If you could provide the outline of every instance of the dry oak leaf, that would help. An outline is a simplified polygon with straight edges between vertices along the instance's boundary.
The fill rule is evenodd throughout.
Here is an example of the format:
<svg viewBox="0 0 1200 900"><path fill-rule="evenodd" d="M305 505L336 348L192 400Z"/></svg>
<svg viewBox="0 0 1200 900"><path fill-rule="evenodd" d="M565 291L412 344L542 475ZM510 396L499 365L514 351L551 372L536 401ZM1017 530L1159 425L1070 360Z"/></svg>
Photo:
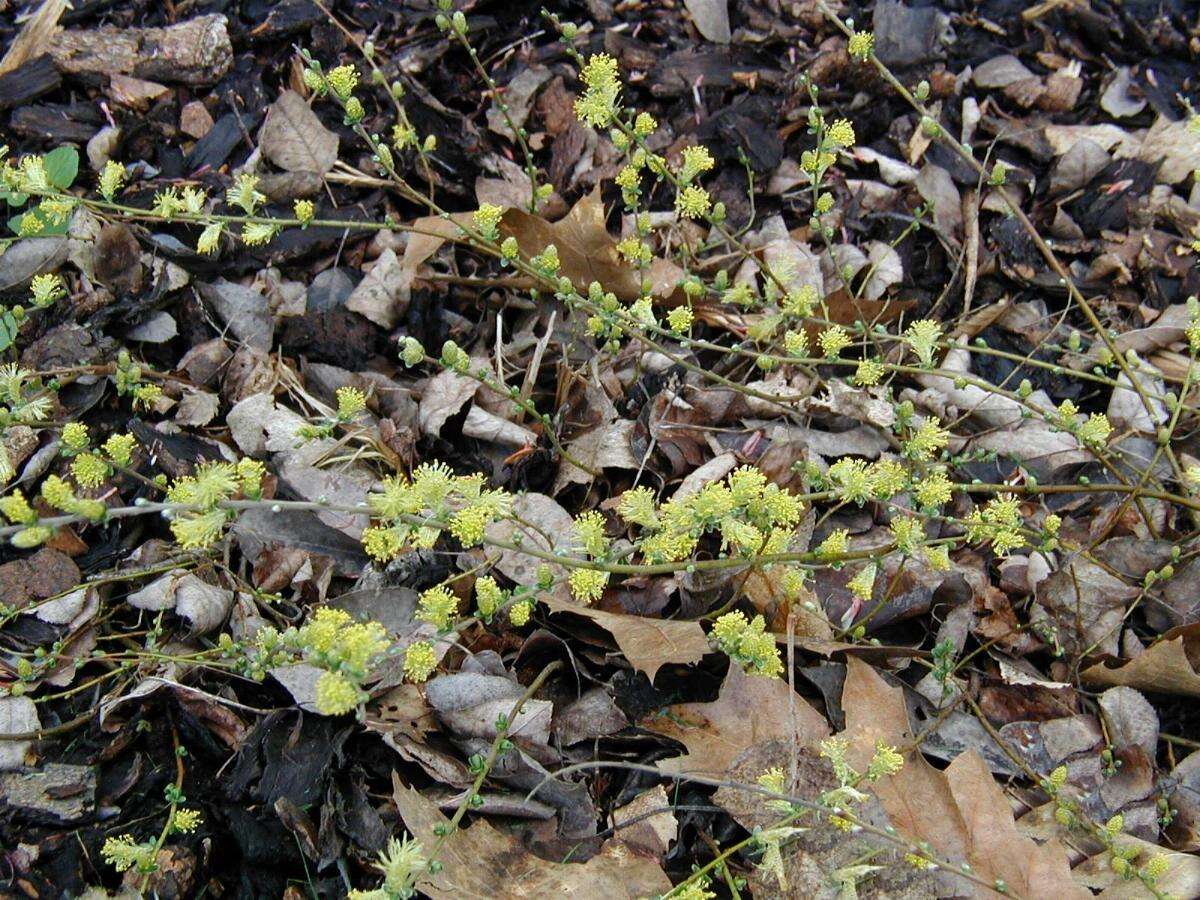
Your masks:
<svg viewBox="0 0 1200 900"><path fill-rule="evenodd" d="M513 501L512 513L521 523L506 517L487 526L486 537L489 542L511 542L517 533L521 535L522 546L559 555L569 554L572 544L577 542L574 533L574 518L551 497L538 493L519 494ZM503 549L495 568L516 584L534 584L538 582L538 569L545 562L540 557L513 549ZM564 566L546 562L557 582L550 591L539 593L538 599L544 602L558 601L570 607L570 592L564 580L568 572Z"/></svg>
<svg viewBox="0 0 1200 900"><path fill-rule="evenodd" d="M1200 661L1200 625L1193 624L1178 627L1166 632L1160 639L1133 658L1116 667L1111 667L1105 662L1097 663L1082 672L1082 680L1088 685L1113 686L1127 686L1146 691L1200 697L1200 676L1196 661Z"/></svg>
<svg viewBox="0 0 1200 900"><path fill-rule="evenodd" d="M743 589L747 597L759 612L763 613L767 620L770 630L778 634L787 632L789 611L793 614L793 629L797 637L819 640L833 640L832 627L824 614L814 592L804 587L800 596L793 601L789 599L782 584L784 568L776 566L767 571L755 569L746 578ZM811 609L804 604L811 603Z"/></svg>
<svg viewBox="0 0 1200 900"><path fill-rule="evenodd" d="M564 612L588 618L610 633L620 650L635 669L645 673L652 683L659 668L667 663L686 664L697 662L707 653L711 652L706 635L698 622L654 618L613 613L593 609L549 595L539 597L552 612Z"/></svg>
<svg viewBox="0 0 1200 900"><path fill-rule="evenodd" d="M1012 893L1026 897L1053 897L1065 900L1090 897L1089 893L1073 881L1065 849L1054 839L1040 845L1018 831L1007 800L982 757L974 749L957 756L944 773L970 839L970 860L973 866L989 866L991 874L1004 880ZM993 892L985 891L984 896L992 896Z"/></svg>
<svg viewBox="0 0 1200 900"><path fill-rule="evenodd" d="M441 845L436 858L443 865L440 873L419 881L420 892L436 900L443 898L485 898L489 900L554 897L583 898L603 897L607 900L629 900L666 893L673 885L656 861L633 850L621 841L608 840L598 854L584 863L555 863L534 856L524 849L518 839L501 832L482 819L467 827L454 830ZM435 805L393 774L393 799L408 831L420 838L427 851L433 847L435 827L450 822Z"/></svg>
<svg viewBox="0 0 1200 900"><path fill-rule="evenodd" d="M973 750L958 756L944 773L935 768L916 750L907 750L902 770L873 784L872 788L899 834L913 841L927 841L941 858L954 862L967 861L978 876L989 881L1004 880L1015 894L1026 897L1055 897L1064 900L1083 900L1091 895L1072 881L1065 851L1055 840L1040 845L1019 833L1009 806L983 758ZM901 687L890 686L872 667L850 656L842 701L847 723L845 735L850 741L849 762L864 772L879 741L901 749L912 745L914 736ZM964 880L954 886L979 897L996 897L997 892Z"/></svg>
<svg viewBox="0 0 1200 900"><path fill-rule="evenodd" d="M642 274L622 260L617 251L615 241L606 229L604 207L597 189L579 200L564 218L552 223L538 216L516 209L508 209L499 228L503 236L512 236L517 240L522 256L527 258L542 252L548 244L555 244L561 265L558 275L568 277L578 290L585 292L592 281L596 281L623 301L630 302L640 297ZM653 284L652 294L661 297L672 295L684 272L666 260L654 260L646 274Z"/></svg>
<svg viewBox="0 0 1200 900"><path fill-rule="evenodd" d="M809 746L829 735L830 729L825 719L781 679L746 674L738 664L731 664L716 701L706 703L675 704L654 720L643 722L642 727L683 743L689 751L687 755L659 761L658 768L666 774L696 774L717 777L725 775L742 752L753 746L772 740L785 740L800 746ZM794 709L795 728L790 726Z"/></svg>

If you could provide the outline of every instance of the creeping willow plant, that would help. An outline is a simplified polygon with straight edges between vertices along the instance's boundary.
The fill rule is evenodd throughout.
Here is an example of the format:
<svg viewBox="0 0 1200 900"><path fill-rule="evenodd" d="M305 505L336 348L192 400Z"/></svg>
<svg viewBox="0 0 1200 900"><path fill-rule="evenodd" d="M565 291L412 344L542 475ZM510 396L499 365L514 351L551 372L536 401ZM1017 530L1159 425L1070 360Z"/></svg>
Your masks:
<svg viewBox="0 0 1200 900"><path fill-rule="evenodd" d="M888 327L873 321L835 321L822 283L756 256L705 184L716 163L708 147L693 144L664 157L654 116L631 106L616 59L604 53L581 53L578 28L547 16L579 73L575 115L621 155L613 186L629 225L615 249L642 287L635 297L620 297L612 284L573 281L554 244L525 249L505 228L506 210L488 203L457 218L456 245L514 270L568 314L577 339L599 354L649 350L695 378L790 415L803 399L741 383L725 374L739 368L837 381L867 393L886 410L888 449L873 461L853 456L797 463L798 489L780 487L754 466L742 466L686 495L669 495L634 482L607 512L589 509L575 516L566 552L551 551L494 526L514 521L514 497L479 473L461 474L434 460L407 472L385 471L364 508L264 498L268 469L257 459L206 463L173 480L142 476L148 455L131 434L92 435L84 426L53 419L63 379L100 375L134 408L155 411L170 377L146 368L124 351L112 365L47 373L0 365L0 432L58 430L60 464L36 486L8 487L0 497L1 535L18 549L41 546L66 525L85 527L131 516L161 514L178 549L199 557L219 551L231 524L245 509L326 509L369 516L361 546L381 568L412 550L483 548L486 570L500 551L519 552L544 563L531 583L512 583L497 570L423 591L415 612L428 636L399 647L381 625L322 608L298 628L263 627L239 640L225 633L188 661L260 679L277 666L302 661L320 670L315 703L323 715L362 714L379 663L395 655L408 681L423 682L436 672L455 633L473 623L524 628L536 613L539 597L563 583L577 605L595 604L621 577L721 570L770 573L788 603L813 605L807 583L817 567L843 568L861 618L841 622L841 638L859 640L905 563L949 570L963 547L1003 557L1017 550L1089 554L1083 545L1062 546L1059 520L1038 502L1049 493L1100 488L1120 494L1155 534L1142 500L1151 497L1200 511L1200 470L1183 468L1170 445L1193 377L1189 368L1180 393L1153 399L1170 413L1144 477L1132 477L1105 414L1051 403L1028 382L998 386L969 375L961 361L970 354L1005 354L949 336L930 318ZM231 245L267 245L285 230L324 225L353 230L407 229L398 223L327 220L312 201L299 199L287 213L268 205L255 173L242 173L217 197L191 185L162 187L145 209L121 202L133 173L116 161L106 162L92 189L76 188L67 153L6 158L0 172L0 197L20 212L20 236L60 233L77 209L102 218L175 224L186 228L198 254L212 255ZM963 465L989 456L962 452L962 425L901 386L910 377L936 377L1067 435L1110 477L1107 484L1043 485L1029 474L1008 484L982 484L961 476ZM332 104L369 150L378 172L406 200L437 216L450 216L423 184L438 151L434 135L421 135L405 111L403 86L387 83L370 47L361 62L327 69L304 53L303 83L318 102ZM822 109L818 85L801 81L809 96L808 145L801 156L812 235L828 243L835 233L840 192L830 175L857 139L852 122ZM712 648L755 677L776 678L786 672L778 636L736 596L705 619ZM562 460L588 471L563 448L554 420L520 390L477 366L468 350L451 340L431 352L409 335L397 348L402 365L428 372L441 368L478 380L536 421ZM834 738L822 747L839 783L814 808L837 826L855 830L863 785L896 774L903 760L896 749L881 745L865 773L848 766L845 745ZM383 884L359 897L412 897L420 880L437 871L436 847L423 837L392 841L377 860ZM1124 379L1148 405L1135 356L1120 354L1078 291L1071 295L1094 330L1095 369L1076 373L1090 386L1112 390ZM809 809L786 797L782 772L773 769L758 780L780 822L751 841L767 871L782 876L781 848L798 832L794 820ZM114 835L102 854L117 870L152 871L165 836L202 826L176 796L158 841ZM44 273L31 280L28 303L0 313L0 353L13 347L29 319L65 301L70 286L60 273ZM811 547L812 523L838 508L871 504L888 523L888 543L862 546L845 529L825 528ZM353 438L371 397L344 387L333 411L300 429L298 439ZM1118 874L1154 885L1163 864L1133 865L1111 821L1103 826ZM650 267L669 240L683 272L668 302L656 293ZM436 25L467 52L481 77L495 88L471 45L466 17L444 5ZM714 309L753 314L744 340L732 341L701 326ZM59 663L60 646L23 661L11 693L21 694ZM533 212L550 194L522 128L513 128L532 185L526 206ZM708 897L712 876L727 875L723 855L670 892L674 897ZM1064 827L1091 827L1067 796L1057 772L1047 784ZM875 66L873 35L840 24L852 59ZM1200 350L1200 305L1192 301L1186 335L1193 359ZM136 482L148 492L130 506L115 505L116 486ZM924 114L931 135L952 142L924 112L922 88L912 92L891 81ZM934 671L948 692L956 669L944 651ZM926 847L906 848L913 866L940 864ZM367 127L389 104L395 112L384 137ZM856 297L864 280L836 271L837 287ZM0 484L11 484L16 470L0 441ZM726 258L755 261L734 273L717 267ZM1147 586L1174 573L1169 565L1147 577ZM1003 168L982 172L1001 191ZM701 356L729 361L721 370L698 363ZM1021 364L1059 372L1059 366L1027 358ZM898 240L921 226L920 210ZM1073 331L1068 353L1083 349Z"/></svg>

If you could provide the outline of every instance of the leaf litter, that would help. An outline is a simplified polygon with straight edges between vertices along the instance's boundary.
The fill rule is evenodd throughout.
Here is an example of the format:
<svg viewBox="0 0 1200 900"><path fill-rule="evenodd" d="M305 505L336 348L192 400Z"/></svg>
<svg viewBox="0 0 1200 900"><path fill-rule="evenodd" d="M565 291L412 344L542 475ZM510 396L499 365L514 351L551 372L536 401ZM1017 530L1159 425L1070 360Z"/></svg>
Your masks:
<svg viewBox="0 0 1200 900"><path fill-rule="evenodd" d="M1122 875L1162 858L1161 895L1200 896L1200 722L1194 512L1155 496L1091 490L1143 478L1175 403L1187 404L1188 299L1200 286L1186 243L1200 223L1194 178L1200 147L1180 99L1196 95L1184 4L1166 3L1155 27L1110 6L992 4L986 17L885 2L868 5L880 57L929 85L943 124L1004 161L1027 208L1056 245L1133 367L1108 389L1087 376L1110 361L1103 342L1075 345L1061 285L993 191L935 143L874 73L850 67L845 38L809 3L793 9L693 0L671 8L594 4L591 36L637 74L628 87L684 144L707 140L719 157L720 193L750 252L699 267L730 266L735 285L777 269L819 291L829 323L891 325L928 314L1002 354L950 348L938 370L904 380L900 398L955 424L951 448L971 479L1018 489L1028 522L1057 516L1064 545L998 556L962 551L944 572L886 557L869 601L850 603L849 571L823 572L796 595L776 568L615 575L594 605L581 605L566 588L577 512L598 510L617 549L633 547L614 509L635 485L681 500L751 464L798 491L846 454L870 461L895 456L895 405L825 366L787 381L675 341L664 352L630 347L589 362L571 341L576 322L512 271L491 271L454 245L471 214L424 216L351 154L355 133L308 94L294 40L348 62L353 50L310 4L270 2L191 19L136 3L110 12L33 3L34 17L1 23L0 115L21 153L78 145L89 163L119 151L148 189L193 182L223 194L240 171L261 173L273 200L311 197L330 219L354 213L412 229L358 234L311 225L277 248L226 248L217 263L193 253L167 223L107 233L80 214L68 236L17 239L0 258L5 305L38 274L74 265L70 317L40 321L20 361L37 370L80 369L56 412L103 435L135 430L150 452L110 490L131 502L144 482L242 453L266 462L264 497L319 507L239 516L226 551L210 560L172 548L162 531L123 522L61 530L46 549L0 556L0 792L7 863L26 896L120 889L124 879L96 871L105 837L149 815L178 771L206 824L164 850L151 883L157 896L194 896L201 884L247 896L290 896L299 880L323 898L373 882L372 863L390 835L422 834L442 866L416 885L424 896L658 896L778 817L745 787L779 767L786 795L813 803L838 784L824 742L844 737L848 763L866 772L881 743L903 756L903 767L864 786L861 831L815 817L781 846L781 881L750 846L725 862L754 896L998 896L1144 897L1145 884ZM519 8L488 10L486 45L511 59L487 91L464 80L464 59L428 41L428 4L334 6L388 55L443 149L466 143L490 152L490 164L450 149L425 176L460 203L501 202L500 232L529 256L556 245L562 277L584 293L595 280L626 303L647 291L662 313L688 302L675 246L660 242L642 272L620 257L631 227L599 180L616 174L618 155L573 121L567 59L531 33L540 20ZM406 683L397 659L371 673L361 721L317 715L321 668L277 665L261 682L175 661L212 645L217 633L302 624L317 605L382 622L398 647L435 640L437 671L422 687ZM378 565L362 552L363 504L385 474L435 459L516 492L514 520L492 524L482 550L446 543ZM836 239L827 243L811 226L802 193L806 70L867 139L849 151ZM516 585L550 581L528 626L474 623L450 641L413 617L418 595L449 578L463 609L484 566ZM762 617L789 664L784 677L757 678L717 653L709 631L718 612L737 607ZM395 357L410 336L435 349L449 338L472 348L470 361L553 414L544 420L462 371L400 368ZM1117 429L1115 465L1104 469L1076 435L1025 416L1019 400L1105 413ZM130 419L104 391L121 347L166 374L159 405ZM5 480L28 488L56 465L55 430L18 426L4 432ZM842 528L858 547L883 547L890 513L871 501L812 517L803 550ZM705 298L690 304L707 337L727 348L763 327L763 316ZM534 213L506 115L523 128L554 182L553 203ZM163 663L111 669L95 691L93 651L146 634ZM353 431L299 440L336 406L331 377L365 390ZM433 839L470 795L476 769L516 704L502 753L462 826ZM1062 824L1063 809L1124 828L1111 847ZM975 877L915 865L888 835L968 868ZM58 646L56 664L31 678L19 666L39 646ZM674 242L697 245L713 237L663 211ZM748 97L764 101L765 121L723 115ZM910 241L897 238L919 203L929 215ZM783 161L755 172L758 151L777 141ZM754 389L738 396L702 376L707 371ZM1186 464L1200 456L1190 437L1169 442ZM755 220L745 208L745 173L757 177ZM524 692L550 660L561 665L529 698ZM165 56L139 60L136 46L163 46ZM1039 480L1065 488L1029 500ZM0 323L6 353L17 332Z"/></svg>

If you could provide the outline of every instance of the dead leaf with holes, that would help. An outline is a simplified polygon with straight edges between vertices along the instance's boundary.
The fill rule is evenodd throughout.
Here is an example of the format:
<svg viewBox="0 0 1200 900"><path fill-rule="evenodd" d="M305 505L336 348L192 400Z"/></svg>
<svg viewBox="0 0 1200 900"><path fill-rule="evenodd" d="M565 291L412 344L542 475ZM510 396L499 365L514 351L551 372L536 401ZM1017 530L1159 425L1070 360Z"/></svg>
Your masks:
<svg viewBox="0 0 1200 900"><path fill-rule="evenodd" d="M619 420L600 425L570 442L566 448L571 457L596 473L606 468L637 469L640 463L633 455L630 443L635 424L632 420ZM572 484L589 484L593 479L593 475L564 458L557 474L553 492L557 493Z"/></svg>
<svg viewBox="0 0 1200 900"><path fill-rule="evenodd" d="M227 619L233 600L233 592L207 583L196 576L183 570L175 570L160 577L128 597L129 604L135 608L150 611L171 610L189 623L195 633L202 634L216 629Z"/></svg>

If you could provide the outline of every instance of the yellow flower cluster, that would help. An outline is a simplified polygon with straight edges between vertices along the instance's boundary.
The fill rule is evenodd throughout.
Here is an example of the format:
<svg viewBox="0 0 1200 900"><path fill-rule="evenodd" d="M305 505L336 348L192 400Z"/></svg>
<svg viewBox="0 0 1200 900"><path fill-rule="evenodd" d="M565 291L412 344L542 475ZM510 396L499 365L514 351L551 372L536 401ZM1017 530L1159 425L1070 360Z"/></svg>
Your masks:
<svg viewBox="0 0 1200 900"><path fill-rule="evenodd" d="M172 832L179 833L190 833L195 831L203 821L203 816L198 810L188 809L177 809L172 818L170 827Z"/></svg>
<svg viewBox="0 0 1200 900"><path fill-rule="evenodd" d="M679 216L686 219L696 219L707 215L711 207L711 201L708 191L698 185L687 185L679 191L676 201L676 211Z"/></svg>
<svg viewBox="0 0 1200 900"><path fill-rule="evenodd" d="M749 622L739 610L722 615L715 621L709 637L719 649L751 674L774 678L783 672L783 666L773 633L766 632L764 617L759 615Z"/></svg>
<svg viewBox="0 0 1200 900"><path fill-rule="evenodd" d="M621 85L616 59L605 53L599 53L591 56L580 71L580 79L585 85L585 92L575 100L574 109L579 120L595 128L605 127L611 123L615 115Z"/></svg>
<svg viewBox="0 0 1200 900"><path fill-rule="evenodd" d="M42 498L51 506L65 513L82 516L92 521L100 521L104 516L106 507L103 501L77 497L69 484L58 476L50 475L43 483L41 489Z"/></svg>
<svg viewBox="0 0 1200 900"><path fill-rule="evenodd" d="M688 497L668 501L655 510L652 495L645 487L626 491L617 511L625 521L640 525L649 532L639 540L639 548L650 562L679 561L692 555L702 537L709 532L720 532L723 545L744 554L776 554L786 552L795 528L803 515L804 505L790 493L767 481L766 476L753 467L742 467L730 474L726 480L712 483Z"/></svg>
<svg viewBox="0 0 1200 900"><path fill-rule="evenodd" d="M377 659L385 653L391 645L386 629L377 622L358 623L344 610L326 607L316 611L309 622L297 630L290 641L302 655L305 661L325 670L318 681L316 703L318 711L325 715L340 715L356 707L366 697L360 685Z"/></svg>
<svg viewBox="0 0 1200 900"><path fill-rule="evenodd" d="M849 148L855 144L856 136L852 125L848 119L841 119L836 121L828 128L827 137L829 143L839 148Z"/></svg>
<svg viewBox="0 0 1200 900"><path fill-rule="evenodd" d="M937 322L927 319L912 322L905 333L905 338L924 367L931 367L933 363L933 355L935 351L937 342L942 334L940 326Z"/></svg>
<svg viewBox="0 0 1200 900"><path fill-rule="evenodd" d="M437 658L432 644L426 641L419 641L411 644L405 649L404 668L405 675L412 683L421 683L427 680L437 666Z"/></svg>
<svg viewBox="0 0 1200 900"><path fill-rule="evenodd" d="M473 226L486 240L496 241L499 237L498 227L503 216L504 209L497 205L484 202L473 215Z"/></svg>
<svg viewBox="0 0 1200 900"><path fill-rule="evenodd" d="M416 613L416 618L434 625L440 632L449 628L457 616L458 612L458 598L444 585L438 585L423 592L420 596Z"/></svg>
<svg viewBox="0 0 1200 900"><path fill-rule="evenodd" d="M594 569L582 568L573 568L568 578L568 583L573 597L578 601L587 605L597 600L601 597L610 577L610 573Z"/></svg>
<svg viewBox="0 0 1200 900"><path fill-rule="evenodd" d="M61 276L51 273L35 275L30 284L31 300L35 307L44 308L49 306L66 295L66 290Z"/></svg>
<svg viewBox="0 0 1200 900"><path fill-rule="evenodd" d="M875 563L868 563L848 582L847 587L854 596L860 600L867 601L872 599L877 572L877 567Z"/></svg>
<svg viewBox="0 0 1200 900"><path fill-rule="evenodd" d="M126 171L123 165L111 159L106 162L99 178L99 190L104 199L111 202L122 185L126 176Z"/></svg>
<svg viewBox="0 0 1200 900"><path fill-rule="evenodd" d="M826 357L832 359L839 356L842 350L851 344L852 340L844 328L840 325L834 325L821 332L818 339L822 351Z"/></svg>
<svg viewBox="0 0 1200 900"><path fill-rule="evenodd" d="M671 330L677 334L685 334L690 330L694 320L694 313L690 306L682 305L671 309L667 316L667 323Z"/></svg>
<svg viewBox="0 0 1200 900"><path fill-rule="evenodd" d="M874 49L875 37L871 31L856 31L850 36L847 49L851 57L863 63L869 59Z"/></svg>
<svg viewBox="0 0 1200 900"><path fill-rule="evenodd" d="M140 872L148 872L153 870L156 860L156 844L152 841L137 843L132 835L125 834L106 839L101 851L101 857L119 873L135 867Z"/></svg>
<svg viewBox="0 0 1200 900"><path fill-rule="evenodd" d="M940 423L931 416L923 420L904 445L905 454L914 460L925 461L933 459L949 443L949 433L941 427Z"/></svg>
<svg viewBox="0 0 1200 900"><path fill-rule="evenodd" d="M891 459L881 459L870 464L863 460L850 457L842 457L828 469L827 476L841 500L861 505L869 500L886 500L907 489L909 482L908 474L901 464Z"/></svg>
<svg viewBox="0 0 1200 900"><path fill-rule="evenodd" d="M1017 497L1007 494L1001 494L991 500L981 509L976 507L967 519L967 539L972 542L991 542L993 550L1000 556L1007 556L1011 551L1024 546L1026 542L1019 530L1022 519Z"/></svg>
<svg viewBox="0 0 1200 900"><path fill-rule="evenodd" d="M443 463L425 463L414 470L411 481L399 476L384 479L381 491L368 497L373 515L380 521L363 532L364 549L374 558L384 563L394 558L407 546L432 546L438 535L438 527L446 527L464 547L476 546L483 539L487 526L508 513L511 508L511 496L502 490L484 489L484 476L478 473L467 476L456 476Z"/></svg>

